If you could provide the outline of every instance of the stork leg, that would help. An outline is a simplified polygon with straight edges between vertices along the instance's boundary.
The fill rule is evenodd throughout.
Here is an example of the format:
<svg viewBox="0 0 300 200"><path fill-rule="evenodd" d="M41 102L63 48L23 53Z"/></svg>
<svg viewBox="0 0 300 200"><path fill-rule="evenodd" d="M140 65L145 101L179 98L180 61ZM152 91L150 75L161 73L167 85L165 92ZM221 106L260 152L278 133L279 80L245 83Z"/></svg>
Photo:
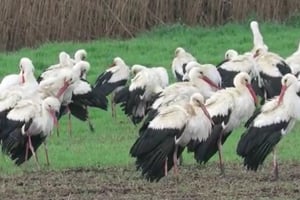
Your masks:
<svg viewBox="0 0 300 200"><path fill-rule="evenodd" d="M29 160L28 159L28 156L29 144L30 143L26 142L26 146L25 157L25 161Z"/></svg>
<svg viewBox="0 0 300 200"><path fill-rule="evenodd" d="M114 96L115 96L114 92L113 92L110 97L111 106L112 116L115 121L116 119L116 105L114 101Z"/></svg>
<svg viewBox="0 0 300 200"><path fill-rule="evenodd" d="M169 175L168 174L168 158L165 159L164 172L165 176Z"/></svg>
<svg viewBox="0 0 300 200"><path fill-rule="evenodd" d="M178 162L177 153L178 149L178 145L175 144L175 149L174 150L173 157L174 171L175 176L178 176L178 165L177 167Z"/></svg>
<svg viewBox="0 0 300 200"><path fill-rule="evenodd" d="M31 138L30 134L29 136L28 134L28 144L30 151L31 149L32 154L34 157L36 163L39 169L40 169L40 166L39 165L37 156L32 145Z"/></svg>
<svg viewBox="0 0 300 200"><path fill-rule="evenodd" d="M50 164L48 154L48 147L46 141L44 141L44 146L46 158L47 166L51 165Z"/></svg>
<svg viewBox="0 0 300 200"><path fill-rule="evenodd" d="M89 116L89 113L87 113L87 119L90 131L93 132L95 131L94 127ZM86 108L87 110L87 107Z"/></svg>
<svg viewBox="0 0 300 200"><path fill-rule="evenodd" d="M273 149L273 153L272 151L273 155L273 168L274 180L277 180L279 175L279 171L277 159L276 153L276 149L274 147Z"/></svg>
<svg viewBox="0 0 300 200"><path fill-rule="evenodd" d="M59 128L59 123L57 123L56 132L56 133L59 138L60 133Z"/></svg>
<svg viewBox="0 0 300 200"><path fill-rule="evenodd" d="M72 134L72 130L71 117L71 112L68 106L68 130L70 137Z"/></svg>
<svg viewBox="0 0 300 200"><path fill-rule="evenodd" d="M221 143L223 135L223 131L221 131L220 135L217 142L218 149L219 161L219 165L222 177L223 176L225 175L224 163L223 161L222 148L222 141Z"/></svg>

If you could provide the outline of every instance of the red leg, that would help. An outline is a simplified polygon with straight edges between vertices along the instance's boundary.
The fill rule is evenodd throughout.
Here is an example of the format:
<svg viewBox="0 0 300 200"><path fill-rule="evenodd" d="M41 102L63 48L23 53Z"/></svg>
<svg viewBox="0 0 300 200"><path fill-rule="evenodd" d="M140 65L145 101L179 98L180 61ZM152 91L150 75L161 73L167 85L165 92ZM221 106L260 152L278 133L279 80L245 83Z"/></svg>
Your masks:
<svg viewBox="0 0 300 200"><path fill-rule="evenodd" d="M174 169L174 173L176 177L178 174L178 168L177 164L178 160L177 155L178 147L175 143L175 149L173 155L173 159Z"/></svg>
<svg viewBox="0 0 300 200"><path fill-rule="evenodd" d="M279 176L279 169L277 159L276 153L276 149L274 147L273 152L273 169L274 179L277 180Z"/></svg>
<svg viewBox="0 0 300 200"><path fill-rule="evenodd" d="M46 158L47 165L49 166L50 164L48 156L48 149L46 141L44 141L44 146Z"/></svg>
<svg viewBox="0 0 300 200"><path fill-rule="evenodd" d="M169 175L168 174L168 158L166 158L165 161L164 169L165 171L165 176Z"/></svg>
<svg viewBox="0 0 300 200"><path fill-rule="evenodd" d="M28 137L28 141L29 149L31 150L32 154L34 157L36 163L39 169L40 169L40 166L39 165L37 156L32 145L31 138L29 134Z"/></svg>
<svg viewBox="0 0 300 200"><path fill-rule="evenodd" d="M223 163L222 149L222 145L221 143L223 135L223 130L220 134L219 138L217 142L218 148L219 161L219 165L221 173L221 175L225 175L224 162Z"/></svg>

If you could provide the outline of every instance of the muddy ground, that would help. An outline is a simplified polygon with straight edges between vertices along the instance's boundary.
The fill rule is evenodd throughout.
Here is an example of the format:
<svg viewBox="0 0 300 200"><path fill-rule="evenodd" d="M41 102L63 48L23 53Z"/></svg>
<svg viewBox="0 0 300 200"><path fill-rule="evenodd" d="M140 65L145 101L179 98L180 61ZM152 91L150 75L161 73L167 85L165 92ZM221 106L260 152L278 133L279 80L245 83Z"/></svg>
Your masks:
<svg viewBox="0 0 300 200"><path fill-rule="evenodd" d="M85 199L158 199L300 199L300 164L290 163L285 163L280 165L280 178L276 181L272 180L270 165L265 165L261 170L256 173L244 171L241 166L236 164L226 164L226 177L220 177L217 164L211 164L204 167L195 165L183 166L180 167L180 175L177 180L171 172L158 183L150 183L141 179L139 172L135 171L133 166L125 168L87 168L71 169L60 171L44 171L26 173L14 176L4 176L0 175L0 200L11 199Z"/></svg>

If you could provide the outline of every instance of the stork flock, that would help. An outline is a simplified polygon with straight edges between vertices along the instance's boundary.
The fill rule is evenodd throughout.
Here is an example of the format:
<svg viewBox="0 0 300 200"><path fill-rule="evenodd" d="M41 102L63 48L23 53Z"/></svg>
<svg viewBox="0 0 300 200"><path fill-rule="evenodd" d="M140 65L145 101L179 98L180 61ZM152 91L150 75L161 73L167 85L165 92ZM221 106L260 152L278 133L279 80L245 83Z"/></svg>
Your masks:
<svg viewBox="0 0 300 200"><path fill-rule="evenodd" d="M87 121L92 132L93 126L89 118L88 107L94 107L104 110L108 108L107 96L111 97L112 116L116 117L115 104L119 104L124 112L135 125L140 124L139 135L130 150L130 154L135 160L137 170L141 170L142 176L149 181L158 181L174 167L174 175L179 174L178 161L185 148L194 155L195 160L201 164L205 164L218 152L221 175L225 174L222 146L233 131L242 125L246 128L237 144L236 152L242 158L246 169L256 171L270 153L273 151L274 177L278 178L278 166L275 149L282 137L292 129L295 123L300 117L300 90L298 78L300 73L300 44L297 51L289 57L285 59L270 51L264 41L257 22L253 20L250 25L253 36L253 48L247 52L240 54L231 48L226 52L223 61L217 66L210 64L200 64L195 57L180 47L176 48L172 66L172 72L177 82L170 84L167 70L163 67L149 67L137 64L129 68L122 58L118 57L114 58L112 66L99 75L94 84L89 83L86 78L91 65L86 60L87 52L81 49L76 52L73 58L65 52L59 53L59 63L46 68L38 78L34 78L34 67L30 58L22 58L19 65L21 73L4 76L0 85L1 90L0 99L0 143L2 147L2 152L10 157L16 165L20 165L33 156L38 166L38 160L35 152L43 143L45 148L47 163L49 164L46 140L58 123L59 119L65 115L74 116L82 121ZM71 134L72 127L70 119L68 125Z"/></svg>

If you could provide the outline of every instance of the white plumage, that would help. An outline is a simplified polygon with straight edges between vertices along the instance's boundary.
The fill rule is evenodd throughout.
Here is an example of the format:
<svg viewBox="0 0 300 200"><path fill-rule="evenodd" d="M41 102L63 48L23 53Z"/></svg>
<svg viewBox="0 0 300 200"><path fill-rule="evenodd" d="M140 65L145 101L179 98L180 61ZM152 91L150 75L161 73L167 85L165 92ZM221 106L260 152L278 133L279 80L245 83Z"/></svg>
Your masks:
<svg viewBox="0 0 300 200"><path fill-rule="evenodd" d="M221 172L221 174L224 174L224 167L222 155L222 145L226 140L230 133L242 123L249 119L254 111L255 110L256 96L251 86L251 78L248 74L244 72L240 72L234 79L234 83L235 87L228 88L218 91L205 101L205 105L208 111L214 122L212 133L206 141L194 144L189 150L194 151L195 155L195 159L200 163L205 163L219 150L219 157Z"/></svg>
<svg viewBox="0 0 300 200"><path fill-rule="evenodd" d="M175 51L175 56L172 62L172 72L177 81L182 81L182 78L185 72L185 66L188 62L193 61L197 61L195 57L194 57L189 53L185 51L186 50L181 47L177 47Z"/></svg>
<svg viewBox="0 0 300 200"><path fill-rule="evenodd" d="M237 148L237 152L244 160L244 164L248 169L256 171L260 165L262 165L268 154L273 150L274 178L278 179L278 167L275 150L275 147L279 142L284 134L288 133L293 128L295 121L300 119L300 99L299 94L300 90L299 83L296 77L291 74L287 74L281 79L282 87L280 95L267 102L262 106L261 110L254 115L247 123L247 129L243 135L242 135Z"/></svg>
<svg viewBox="0 0 300 200"><path fill-rule="evenodd" d="M300 44L299 42L298 48L294 53L285 59L286 63L290 66L292 72L295 76L299 78L300 72Z"/></svg>
<svg viewBox="0 0 300 200"><path fill-rule="evenodd" d="M22 58L21 58L19 63L20 73L18 74L13 74L5 76L2 80L0 86L0 91L11 87L12 86L21 85L25 83L27 81L31 81L35 80L34 73L34 67L31 60L28 58L24 57Z"/></svg>
<svg viewBox="0 0 300 200"><path fill-rule="evenodd" d="M157 181L162 177L167 175L167 171L174 165L174 169L176 174L178 173L177 168L177 159L181 154L183 150L190 140L195 139L193 140L203 141L209 136L212 126L210 117L204 105L204 98L200 93L196 93L191 96L190 101L182 105L172 105L162 108L158 112L148 124L144 124L140 131L140 137L132 147L130 152L132 156L137 158L137 167L142 169L142 173L148 180L152 181L156 180Z"/></svg>

